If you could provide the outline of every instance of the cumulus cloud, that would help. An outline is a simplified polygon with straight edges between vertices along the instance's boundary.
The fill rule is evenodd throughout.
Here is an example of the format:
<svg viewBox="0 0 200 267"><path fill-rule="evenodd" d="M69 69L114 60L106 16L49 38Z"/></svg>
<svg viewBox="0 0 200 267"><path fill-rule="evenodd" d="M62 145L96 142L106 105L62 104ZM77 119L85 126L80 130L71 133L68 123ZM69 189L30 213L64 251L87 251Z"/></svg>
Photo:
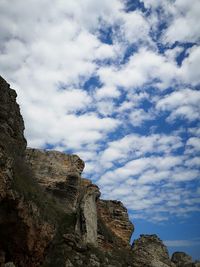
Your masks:
<svg viewBox="0 0 200 267"><path fill-rule="evenodd" d="M182 89L182 90L174 92L170 94L165 96L164 98L159 100L156 105L157 109L164 111L170 111L170 114L168 118L168 121L173 121L178 117L186 118L187 120L192 121L198 119L200 115L200 109L199 105L200 97L200 92L195 90L189 89Z"/></svg>
<svg viewBox="0 0 200 267"><path fill-rule="evenodd" d="M198 19L200 14L200 4L198 0L193 0L189 2L186 0L176 0L175 2L170 5L168 9L170 14L171 14L172 19L169 23L168 27L164 33L163 38L166 42L173 43L176 41L183 42L199 42L200 38L199 31L200 24Z"/></svg>

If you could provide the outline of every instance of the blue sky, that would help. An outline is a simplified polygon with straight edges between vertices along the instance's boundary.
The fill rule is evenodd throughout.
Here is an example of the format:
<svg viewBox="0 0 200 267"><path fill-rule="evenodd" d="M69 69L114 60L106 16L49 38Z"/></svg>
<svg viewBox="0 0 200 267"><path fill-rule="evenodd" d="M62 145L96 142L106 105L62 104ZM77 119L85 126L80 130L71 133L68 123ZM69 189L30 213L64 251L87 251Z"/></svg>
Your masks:
<svg viewBox="0 0 200 267"><path fill-rule="evenodd" d="M120 199L129 210L129 215L136 228L133 239L138 237L140 233L157 233L168 246L170 252L181 250L188 252L195 258L199 258L200 252L199 214L200 190L199 178L200 148L199 138L200 96L199 88L200 80L200 30L200 2L196 0L166 0L162 1L152 0L118 0L106 1L88 0L84 1L78 0L69 1L57 0L52 3L48 0L27 0L10 1L0 0L0 73L16 89L26 127L25 134L30 147L54 149L77 154L87 163L83 176L89 178L99 185L104 199Z"/></svg>

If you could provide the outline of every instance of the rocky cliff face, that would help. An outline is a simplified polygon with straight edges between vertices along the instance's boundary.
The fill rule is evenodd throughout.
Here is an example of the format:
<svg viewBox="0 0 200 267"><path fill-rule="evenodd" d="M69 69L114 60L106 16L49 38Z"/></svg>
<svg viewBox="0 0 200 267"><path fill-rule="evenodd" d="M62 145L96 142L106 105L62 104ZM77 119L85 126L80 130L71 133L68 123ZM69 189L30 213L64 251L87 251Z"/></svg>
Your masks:
<svg viewBox="0 0 200 267"><path fill-rule="evenodd" d="M0 265L3 266L5 262L14 261L17 266L40 266L41 261L44 259L44 252L52 237L53 231L53 227L42 219L40 212L36 204L31 199L31 197L25 199L29 190L23 187L24 180L27 175L27 181L29 180L31 175L25 165L24 158L26 143L23 133L24 129L24 125L22 117L20 113L19 107L16 102L16 93L10 87L2 77L0 77L0 256ZM26 190L26 194L22 191Z"/></svg>
<svg viewBox="0 0 200 267"><path fill-rule="evenodd" d="M98 213L99 219L99 221L104 223L105 225L116 238L119 247L120 246L124 247L128 247L130 246L129 242L134 229L134 228L133 224L129 221L127 210L124 206L120 201L100 200L99 200L97 204ZM106 242L105 238L103 234L99 233L99 242L101 246L105 248L110 248L109 243L111 242Z"/></svg>
<svg viewBox="0 0 200 267"><path fill-rule="evenodd" d="M26 148L26 141L23 134L24 126L19 107L16 102L16 92L12 90L7 82L0 77L0 267L6 267L10 266L15 267L71 267L75 266L118 267L138 267L199 266L198 263L192 263L190 258L182 254L174 254L171 262L166 248L157 236L142 236L130 247L130 238L134 228L128 217L127 211L121 202L104 200L100 199L100 189L89 180L81 177L84 166L84 162L76 155L68 155L55 151L48 151Z"/></svg>
<svg viewBox="0 0 200 267"><path fill-rule="evenodd" d="M154 267L173 267L175 266L171 261L166 247L159 238L155 235L142 235L139 239L134 242L133 247L133 255L135 260L134 265L135 267L140 266L142 266L147 267L145 266Z"/></svg>
<svg viewBox="0 0 200 267"><path fill-rule="evenodd" d="M54 195L58 199L65 204L66 210L76 210L77 204L81 180L81 174L84 168L84 163L78 156L74 155L68 155L55 151L47 151L36 149L26 149L26 161L30 166L38 183L48 192Z"/></svg>

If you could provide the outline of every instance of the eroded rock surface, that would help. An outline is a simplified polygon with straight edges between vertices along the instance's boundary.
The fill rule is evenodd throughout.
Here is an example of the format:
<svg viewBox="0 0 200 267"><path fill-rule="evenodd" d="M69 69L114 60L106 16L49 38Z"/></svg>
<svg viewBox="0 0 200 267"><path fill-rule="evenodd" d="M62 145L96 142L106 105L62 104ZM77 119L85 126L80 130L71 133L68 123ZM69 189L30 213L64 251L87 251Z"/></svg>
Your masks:
<svg viewBox="0 0 200 267"><path fill-rule="evenodd" d="M102 223L106 224L105 225L111 233L117 237L118 243L121 246L129 246L131 236L133 232L134 228L133 224L129 221L127 210L124 206L120 201L116 201L104 200L100 199L97 204L99 219ZM100 236L99 234L99 242L102 246L106 246L104 237L102 237L102 233Z"/></svg>
<svg viewBox="0 0 200 267"><path fill-rule="evenodd" d="M74 210L76 209L80 188L81 174L84 168L84 162L76 155L69 155L56 151L48 151L37 149L30 149L30 148L26 150L26 161L30 165L39 184L47 191L51 193L61 201L65 203L66 209L70 210Z"/></svg>
<svg viewBox="0 0 200 267"><path fill-rule="evenodd" d="M82 179L81 182L80 196L79 203L79 217L77 221L77 230L81 235L82 236L85 243L94 244L92 245L97 246L97 201L100 196L100 192L98 186L94 185L90 180L86 179Z"/></svg>
<svg viewBox="0 0 200 267"><path fill-rule="evenodd" d="M200 262L196 261L197 262L193 262L192 257L184 252L177 252L173 253L171 260L172 260L172 261L176 266L177 267L200 267Z"/></svg>
<svg viewBox="0 0 200 267"><path fill-rule="evenodd" d="M172 267L176 267L175 266L170 260L168 252L166 247L160 239L155 235L141 235L139 239L135 240L133 247L134 267Z"/></svg>
<svg viewBox="0 0 200 267"><path fill-rule="evenodd" d="M24 164L24 154L26 145L26 141L23 135L24 125L22 117L20 113L19 107L16 102L16 94L4 80L0 76L0 256L1 266L8 265L9 262L13 262L18 266L28 266L32 267L39 266L44 257L44 252L52 237L53 231L53 227L46 222L42 221L40 217L38 208L31 199L25 199L25 195L21 192L26 189L22 186L27 185L26 180L28 173L25 165Z"/></svg>

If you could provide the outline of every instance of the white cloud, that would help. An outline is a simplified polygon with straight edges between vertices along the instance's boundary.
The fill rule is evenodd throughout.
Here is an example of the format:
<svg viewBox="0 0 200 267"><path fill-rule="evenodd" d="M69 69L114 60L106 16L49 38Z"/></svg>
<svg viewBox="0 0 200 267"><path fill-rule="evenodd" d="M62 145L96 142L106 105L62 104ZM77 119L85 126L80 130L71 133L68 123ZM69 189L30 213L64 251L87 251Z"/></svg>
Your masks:
<svg viewBox="0 0 200 267"><path fill-rule="evenodd" d="M102 164L109 164L109 165L113 162L121 162L126 161L132 157L141 157L148 153L163 153L168 154L175 150L179 148L183 145L181 139L176 136L169 136L165 135L153 134L148 136L144 136L133 134L132 135L128 135L118 140L108 143L108 147L104 151L101 156L101 160Z"/></svg>
<svg viewBox="0 0 200 267"><path fill-rule="evenodd" d="M151 40L149 34L150 30L150 26L147 21L145 17L142 13L138 11L134 11L126 14L124 12L123 16L123 20L124 22L122 27L122 31L125 36L125 40L129 41L130 43L139 42L137 41L143 42L147 42L151 43Z"/></svg>
<svg viewBox="0 0 200 267"><path fill-rule="evenodd" d="M119 125L119 121L109 118L99 118L94 114L72 115L74 114L57 117L56 114L51 111L47 112L47 110L39 108L28 111L28 117L31 122L32 123L28 124L26 129L29 142L29 146L37 147L45 145L46 143L58 145L59 144L63 146L67 149L80 149L82 146L89 145L91 146L105 137L108 132L112 131ZM41 116L42 113L46 113Z"/></svg>
<svg viewBox="0 0 200 267"><path fill-rule="evenodd" d="M129 116L130 120L130 121L133 126L139 126L144 122L148 120L152 120L154 119L154 115L150 113L146 112L142 109L137 109L132 111L131 112Z"/></svg>
<svg viewBox="0 0 200 267"><path fill-rule="evenodd" d="M193 0L188 2L187 0L176 0L168 9L173 17L169 19L169 26L166 31L165 31L163 36L163 40L170 43L174 43L175 41L184 42L197 42L200 40L200 36L199 32L200 24L199 20L200 12L200 4L198 0Z"/></svg>
<svg viewBox="0 0 200 267"><path fill-rule="evenodd" d="M200 56L200 47L198 46L194 46L194 47L190 49L188 57L184 60L182 66L180 70L180 73L183 78L183 80L187 83L194 85L194 86L199 84L200 82L200 72L199 68Z"/></svg>
<svg viewBox="0 0 200 267"><path fill-rule="evenodd" d="M194 240L196 239L192 240L165 240L163 241L166 246L171 247L187 247L198 246L200 244L200 240L198 239Z"/></svg>
<svg viewBox="0 0 200 267"><path fill-rule="evenodd" d="M120 68L116 68L110 67L101 68L98 72L100 78L103 83L108 86L122 86L126 88L143 86L147 83L154 81L154 85L159 88L163 88L168 87L175 78L178 73L178 69L175 62L170 60L170 59L163 55L161 55L154 51L149 50L145 48L141 48L139 51L131 56L128 62Z"/></svg>
<svg viewBox="0 0 200 267"><path fill-rule="evenodd" d="M97 99L98 100L109 98L118 98L120 96L120 92L117 88L113 86L112 88L110 85L110 87L105 86L100 88L96 91L96 96L95 96Z"/></svg>
<svg viewBox="0 0 200 267"><path fill-rule="evenodd" d="M191 121L198 119L200 116L200 110L199 106L200 98L200 92L195 90L189 89L181 89L183 90L173 92L170 94L165 96L156 103L156 107L158 110L165 111L169 111L171 112L168 118L169 122L174 120L178 117L181 117Z"/></svg>

